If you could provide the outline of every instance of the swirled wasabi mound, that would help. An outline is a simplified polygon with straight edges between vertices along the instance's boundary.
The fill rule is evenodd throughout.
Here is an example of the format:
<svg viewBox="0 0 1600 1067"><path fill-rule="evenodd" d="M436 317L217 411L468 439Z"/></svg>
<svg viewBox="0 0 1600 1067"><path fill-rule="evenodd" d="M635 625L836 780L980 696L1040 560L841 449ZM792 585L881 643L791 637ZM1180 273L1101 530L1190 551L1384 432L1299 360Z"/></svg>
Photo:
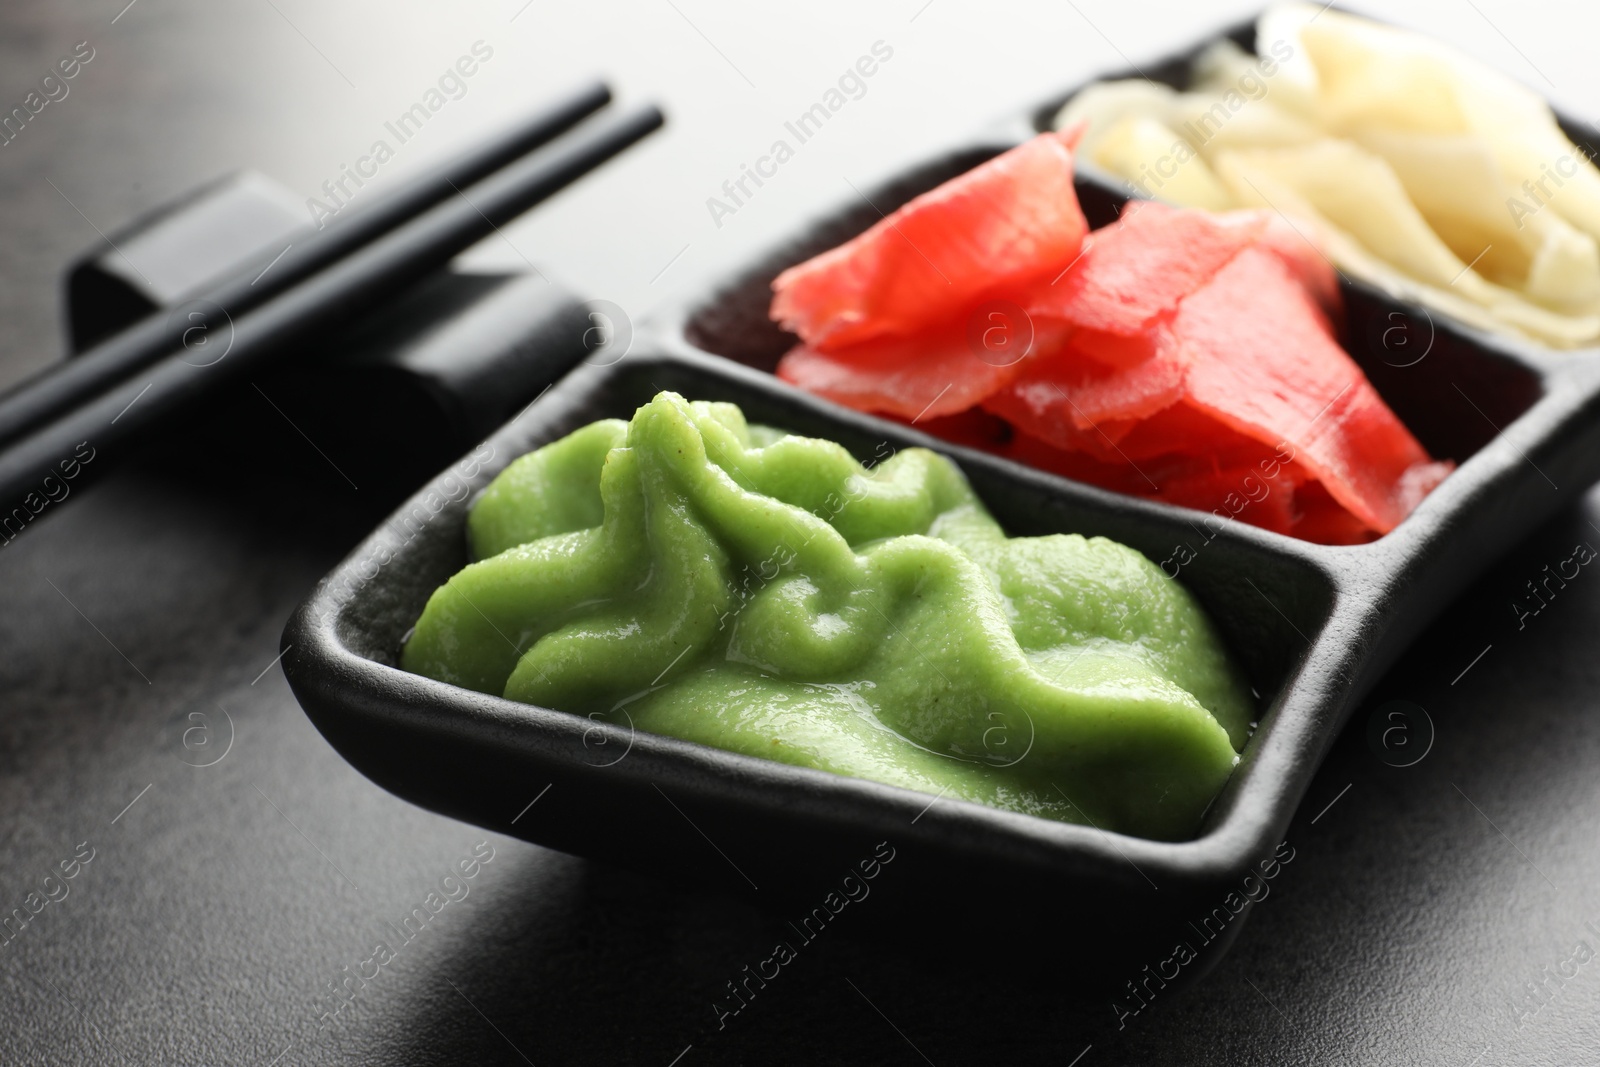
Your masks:
<svg viewBox="0 0 1600 1067"><path fill-rule="evenodd" d="M660 393L626 421L598 421L515 461L485 490L468 517L474 561L434 592L402 654L404 669L448 683L729 750L1040 816L1162 839L1189 837L1237 761L1253 718L1249 691L1204 612L1187 590L1134 550L1106 539L1066 535L1007 538L952 462L928 450L907 448L869 471L838 444L748 425L738 407Z"/></svg>

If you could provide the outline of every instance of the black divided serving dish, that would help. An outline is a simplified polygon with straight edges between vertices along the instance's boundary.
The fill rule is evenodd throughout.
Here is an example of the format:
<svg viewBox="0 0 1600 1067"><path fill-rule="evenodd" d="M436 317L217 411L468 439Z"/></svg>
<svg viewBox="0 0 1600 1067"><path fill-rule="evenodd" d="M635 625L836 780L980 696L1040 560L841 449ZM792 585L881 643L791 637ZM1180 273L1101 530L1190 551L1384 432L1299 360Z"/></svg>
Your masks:
<svg viewBox="0 0 1600 1067"><path fill-rule="evenodd" d="M883 841L895 850L870 926L883 933L906 932L943 952L961 948L1015 959L1070 945L1074 962L1140 960L1173 945L1174 932L1213 913L1278 846L1323 756L1359 700L1424 626L1493 559L1600 478L1600 350L1550 352L1459 327L1360 284L1344 283L1343 341L1389 404L1431 452L1460 465L1397 529L1374 543L1344 548L1315 545L1178 507L1125 497L934 439L900 423L851 412L782 384L769 372L793 340L766 320L770 281L779 271L860 232L893 207L1028 137L1052 116L1059 100L899 176L857 199L655 328L615 365L581 365L470 456L438 477L355 550L299 608L283 636L285 672L308 714L331 744L374 782L427 808L553 848L748 893L779 911L804 912ZM464 520L472 495L514 458L600 417L625 417L659 390L739 403L752 420L842 442L862 459L908 444L935 448L955 459L1011 535L1069 532L1113 537L1175 571L1210 611L1260 696L1260 725L1195 840L1171 843L1134 838L761 760L467 691L398 670L398 649L431 592L467 562ZM1117 185L1084 175L1078 188L1092 226L1110 222L1127 193ZM1593 132L1567 126L1585 149L1600 148ZM1177 77L1183 57L1152 69Z"/></svg>

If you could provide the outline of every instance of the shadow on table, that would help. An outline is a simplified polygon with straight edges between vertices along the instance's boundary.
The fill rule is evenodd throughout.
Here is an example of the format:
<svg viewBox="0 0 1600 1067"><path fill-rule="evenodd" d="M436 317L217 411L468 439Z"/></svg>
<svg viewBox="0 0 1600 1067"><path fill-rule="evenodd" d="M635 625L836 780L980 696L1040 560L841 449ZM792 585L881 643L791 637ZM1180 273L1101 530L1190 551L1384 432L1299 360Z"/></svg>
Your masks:
<svg viewBox="0 0 1600 1067"><path fill-rule="evenodd" d="M1000 951L995 931L929 928L922 951L911 953L878 942L870 905L843 914L808 942L786 920L731 897L678 887L645 875L576 859L557 903L551 899L546 853L519 856L522 844L505 845L510 872L443 949L436 949L437 973L410 985L408 1002L392 1015L404 1024L385 1039L384 1063L674 1063L705 1063L917 1062L917 1049L937 1062L1064 1062L1115 1021L1106 993L1064 992L1062 981L1041 981L1040 968L1022 966L1015 943ZM1039 962L1070 979L1075 962L1064 956ZM795 950L785 963L776 963L780 941ZM997 947L991 954L971 947L986 943Z"/></svg>

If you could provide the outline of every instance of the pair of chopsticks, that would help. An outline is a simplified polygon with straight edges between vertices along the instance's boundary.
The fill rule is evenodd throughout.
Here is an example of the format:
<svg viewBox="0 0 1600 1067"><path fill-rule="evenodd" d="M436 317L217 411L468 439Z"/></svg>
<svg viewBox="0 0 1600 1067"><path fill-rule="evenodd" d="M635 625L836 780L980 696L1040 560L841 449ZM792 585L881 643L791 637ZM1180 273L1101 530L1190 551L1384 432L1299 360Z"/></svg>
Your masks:
<svg viewBox="0 0 1600 1067"><path fill-rule="evenodd" d="M487 142L294 243L263 274L258 262L184 301L180 308L198 308L201 319L158 311L79 356L0 395L0 525L19 507L32 516L24 501L47 496L47 482L82 443L113 455L154 424L224 385L259 371L318 331L330 330L377 306L519 215L662 126L660 109L650 104L583 123L611 101L610 89L597 81L561 98ZM192 343L204 335L212 346L202 360ZM209 354L227 344L221 359Z"/></svg>

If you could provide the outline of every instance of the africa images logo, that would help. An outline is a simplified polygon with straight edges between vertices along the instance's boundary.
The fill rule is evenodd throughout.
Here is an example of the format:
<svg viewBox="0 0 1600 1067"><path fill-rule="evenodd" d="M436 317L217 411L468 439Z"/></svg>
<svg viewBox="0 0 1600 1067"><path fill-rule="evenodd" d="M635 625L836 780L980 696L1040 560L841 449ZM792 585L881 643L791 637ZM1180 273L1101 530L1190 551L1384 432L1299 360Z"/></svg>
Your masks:
<svg viewBox="0 0 1600 1067"><path fill-rule="evenodd" d="M775 138L767 153L756 158L753 165L741 163L739 175L722 183L721 195L708 197L705 204L716 228L722 228L724 217L736 214L768 180L777 175L779 168L795 156L797 147L803 145L818 133L826 122L843 109L850 100L861 100L868 91L868 80L894 56L894 49L882 39L871 44L870 55L862 55L840 75L835 84L823 93L821 99L784 124L785 131L794 141L793 145L787 137Z"/></svg>
<svg viewBox="0 0 1600 1067"><path fill-rule="evenodd" d="M385 138L376 139L367 153L357 158L352 165L341 164L339 176L322 182L322 190L328 201L311 197L305 202L313 223L320 229L349 203L368 180L376 177L381 166L394 158L396 146L405 144L419 133L425 123L451 100L459 100L468 93L468 80L494 55L493 48L480 39L470 46L471 55L462 55L438 77L436 84L427 88L420 98L383 126L395 140L394 146Z"/></svg>

